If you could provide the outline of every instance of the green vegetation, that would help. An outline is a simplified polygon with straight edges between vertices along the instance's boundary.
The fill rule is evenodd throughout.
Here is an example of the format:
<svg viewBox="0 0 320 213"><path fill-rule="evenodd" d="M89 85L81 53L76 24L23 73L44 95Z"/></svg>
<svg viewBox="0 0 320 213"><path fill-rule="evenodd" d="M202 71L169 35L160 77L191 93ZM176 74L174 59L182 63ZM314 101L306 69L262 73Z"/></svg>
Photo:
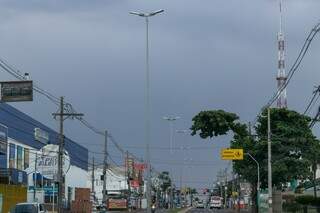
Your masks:
<svg viewBox="0 0 320 213"><path fill-rule="evenodd" d="M310 171L311 166L314 170L318 162L320 162L320 146L309 126L311 119L293 110L274 108L270 109L272 152L272 173L273 183L280 191L289 182L295 179L304 180L315 178L315 172ZM193 123L191 128L193 136L198 134L203 139L225 135L229 133L233 133L233 137L230 148L243 148L245 152L249 153L259 162L260 166L261 188L267 188L267 110L263 111L258 118L255 128L256 135L251 135L247 125L240 122L239 118L236 114L219 110L213 110L209 111L203 111L198 114L192 119ZM240 175L252 184L255 189L257 186L257 171L256 164L249 158L245 156L244 160L234 161L234 170ZM254 194L252 199L256 200L256 194Z"/></svg>

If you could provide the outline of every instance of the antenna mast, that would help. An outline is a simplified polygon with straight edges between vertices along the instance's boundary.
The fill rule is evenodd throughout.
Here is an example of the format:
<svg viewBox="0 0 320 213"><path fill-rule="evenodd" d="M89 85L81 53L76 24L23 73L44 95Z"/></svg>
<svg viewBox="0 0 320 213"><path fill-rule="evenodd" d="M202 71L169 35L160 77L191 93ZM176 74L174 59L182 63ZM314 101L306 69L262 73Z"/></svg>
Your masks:
<svg viewBox="0 0 320 213"><path fill-rule="evenodd" d="M276 80L277 80L277 88L279 92L284 85L285 85L287 78L285 72L285 42L283 33L282 18L282 0L279 0L280 17L280 21L279 28L280 26L279 32L277 37L278 41L278 72ZM287 98L286 89L285 89L280 92L280 93L277 100L277 107L280 108L287 108Z"/></svg>

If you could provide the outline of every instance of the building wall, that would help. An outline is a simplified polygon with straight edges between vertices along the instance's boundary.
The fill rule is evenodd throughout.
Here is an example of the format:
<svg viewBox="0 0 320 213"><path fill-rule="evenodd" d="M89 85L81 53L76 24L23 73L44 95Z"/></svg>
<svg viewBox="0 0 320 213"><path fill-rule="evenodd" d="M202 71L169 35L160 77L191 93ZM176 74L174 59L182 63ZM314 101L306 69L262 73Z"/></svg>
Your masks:
<svg viewBox="0 0 320 213"><path fill-rule="evenodd" d="M7 127L8 127L8 137L28 147L38 150L47 144L59 144L59 135L57 132L13 107L5 103L0 103L0 123ZM71 164L85 170L88 170L88 150L70 139L66 137L65 140L65 147L69 154L71 160ZM35 138L35 128L38 128L48 133L49 139L47 142L40 141ZM4 168L7 166L7 162L5 162L8 158L8 153L4 155L0 155L0 167Z"/></svg>
<svg viewBox="0 0 320 213"><path fill-rule="evenodd" d="M16 203L25 202L27 201L27 188L22 186L8 185L6 185L0 184L0 193L2 196L2 201L1 205L2 211L0 211L1 212L9 212L10 209L15 206Z"/></svg>
<svg viewBox="0 0 320 213"><path fill-rule="evenodd" d="M109 169L108 168L106 175L107 182L106 187L108 194L112 193L113 192L119 192L122 190L126 190L128 189L127 180L124 172L122 173L118 173ZM94 174L95 177L94 180L95 195L99 202L100 203L101 203L103 195L102 193L103 189L103 180L101 180L101 176L103 175L103 169L101 168L96 168ZM92 185L92 170L87 172L87 187L91 189Z"/></svg>

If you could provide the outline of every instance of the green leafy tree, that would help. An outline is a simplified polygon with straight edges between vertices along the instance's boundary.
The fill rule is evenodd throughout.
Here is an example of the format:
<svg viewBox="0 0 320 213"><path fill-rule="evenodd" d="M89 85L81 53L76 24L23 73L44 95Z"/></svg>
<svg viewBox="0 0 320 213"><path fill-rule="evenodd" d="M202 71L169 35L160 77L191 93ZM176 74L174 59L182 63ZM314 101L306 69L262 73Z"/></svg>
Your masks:
<svg viewBox="0 0 320 213"><path fill-rule="evenodd" d="M273 185L280 189L288 182L294 179L304 180L310 177L310 170L311 160L306 157L311 155L312 145L315 138L312 133L309 127L310 118L291 110L283 109L270 109L271 116L272 148L272 167ZM198 114L192 119L193 123L191 128L193 136L197 134L202 138L214 137L227 134L232 131L233 137L231 144L231 148L243 148L245 152L249 152L260 164L261 188L267 188L267 109L258 117L255 136L250 135L247 125L240 122L239 118L236 114L219 110L213 110L211 111L203 111ZM257 168L255 163L250 158L246 157L241 161L234 161L234 170L251 183L255 189L257 186ZM254 199L257 194L253 194Z"/></svg>
<svg viewBox="0 0 320 213"><path fill-rule="evenodd" d="M160 173L158 177L159 178L161 183L160 182L160 187L162 191L162 192L166 192L171 185L171 180L169 174L169 172L165 171L164 171Z"/></svg>

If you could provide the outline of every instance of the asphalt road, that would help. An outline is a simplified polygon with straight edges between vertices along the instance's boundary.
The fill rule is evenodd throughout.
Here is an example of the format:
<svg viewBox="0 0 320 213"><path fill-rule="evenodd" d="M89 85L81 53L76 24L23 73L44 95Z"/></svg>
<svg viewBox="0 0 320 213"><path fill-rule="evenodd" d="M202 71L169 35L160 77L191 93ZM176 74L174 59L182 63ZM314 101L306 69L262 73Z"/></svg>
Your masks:
<svg viewBox="0 0 320 213"><path fill-rule="evenodd" d="M193 208L188 211L186 212L189 213L237 213L237 211L229 209L205 209ZM241 211L241 213L246 212L248 211Z"/></svg>

